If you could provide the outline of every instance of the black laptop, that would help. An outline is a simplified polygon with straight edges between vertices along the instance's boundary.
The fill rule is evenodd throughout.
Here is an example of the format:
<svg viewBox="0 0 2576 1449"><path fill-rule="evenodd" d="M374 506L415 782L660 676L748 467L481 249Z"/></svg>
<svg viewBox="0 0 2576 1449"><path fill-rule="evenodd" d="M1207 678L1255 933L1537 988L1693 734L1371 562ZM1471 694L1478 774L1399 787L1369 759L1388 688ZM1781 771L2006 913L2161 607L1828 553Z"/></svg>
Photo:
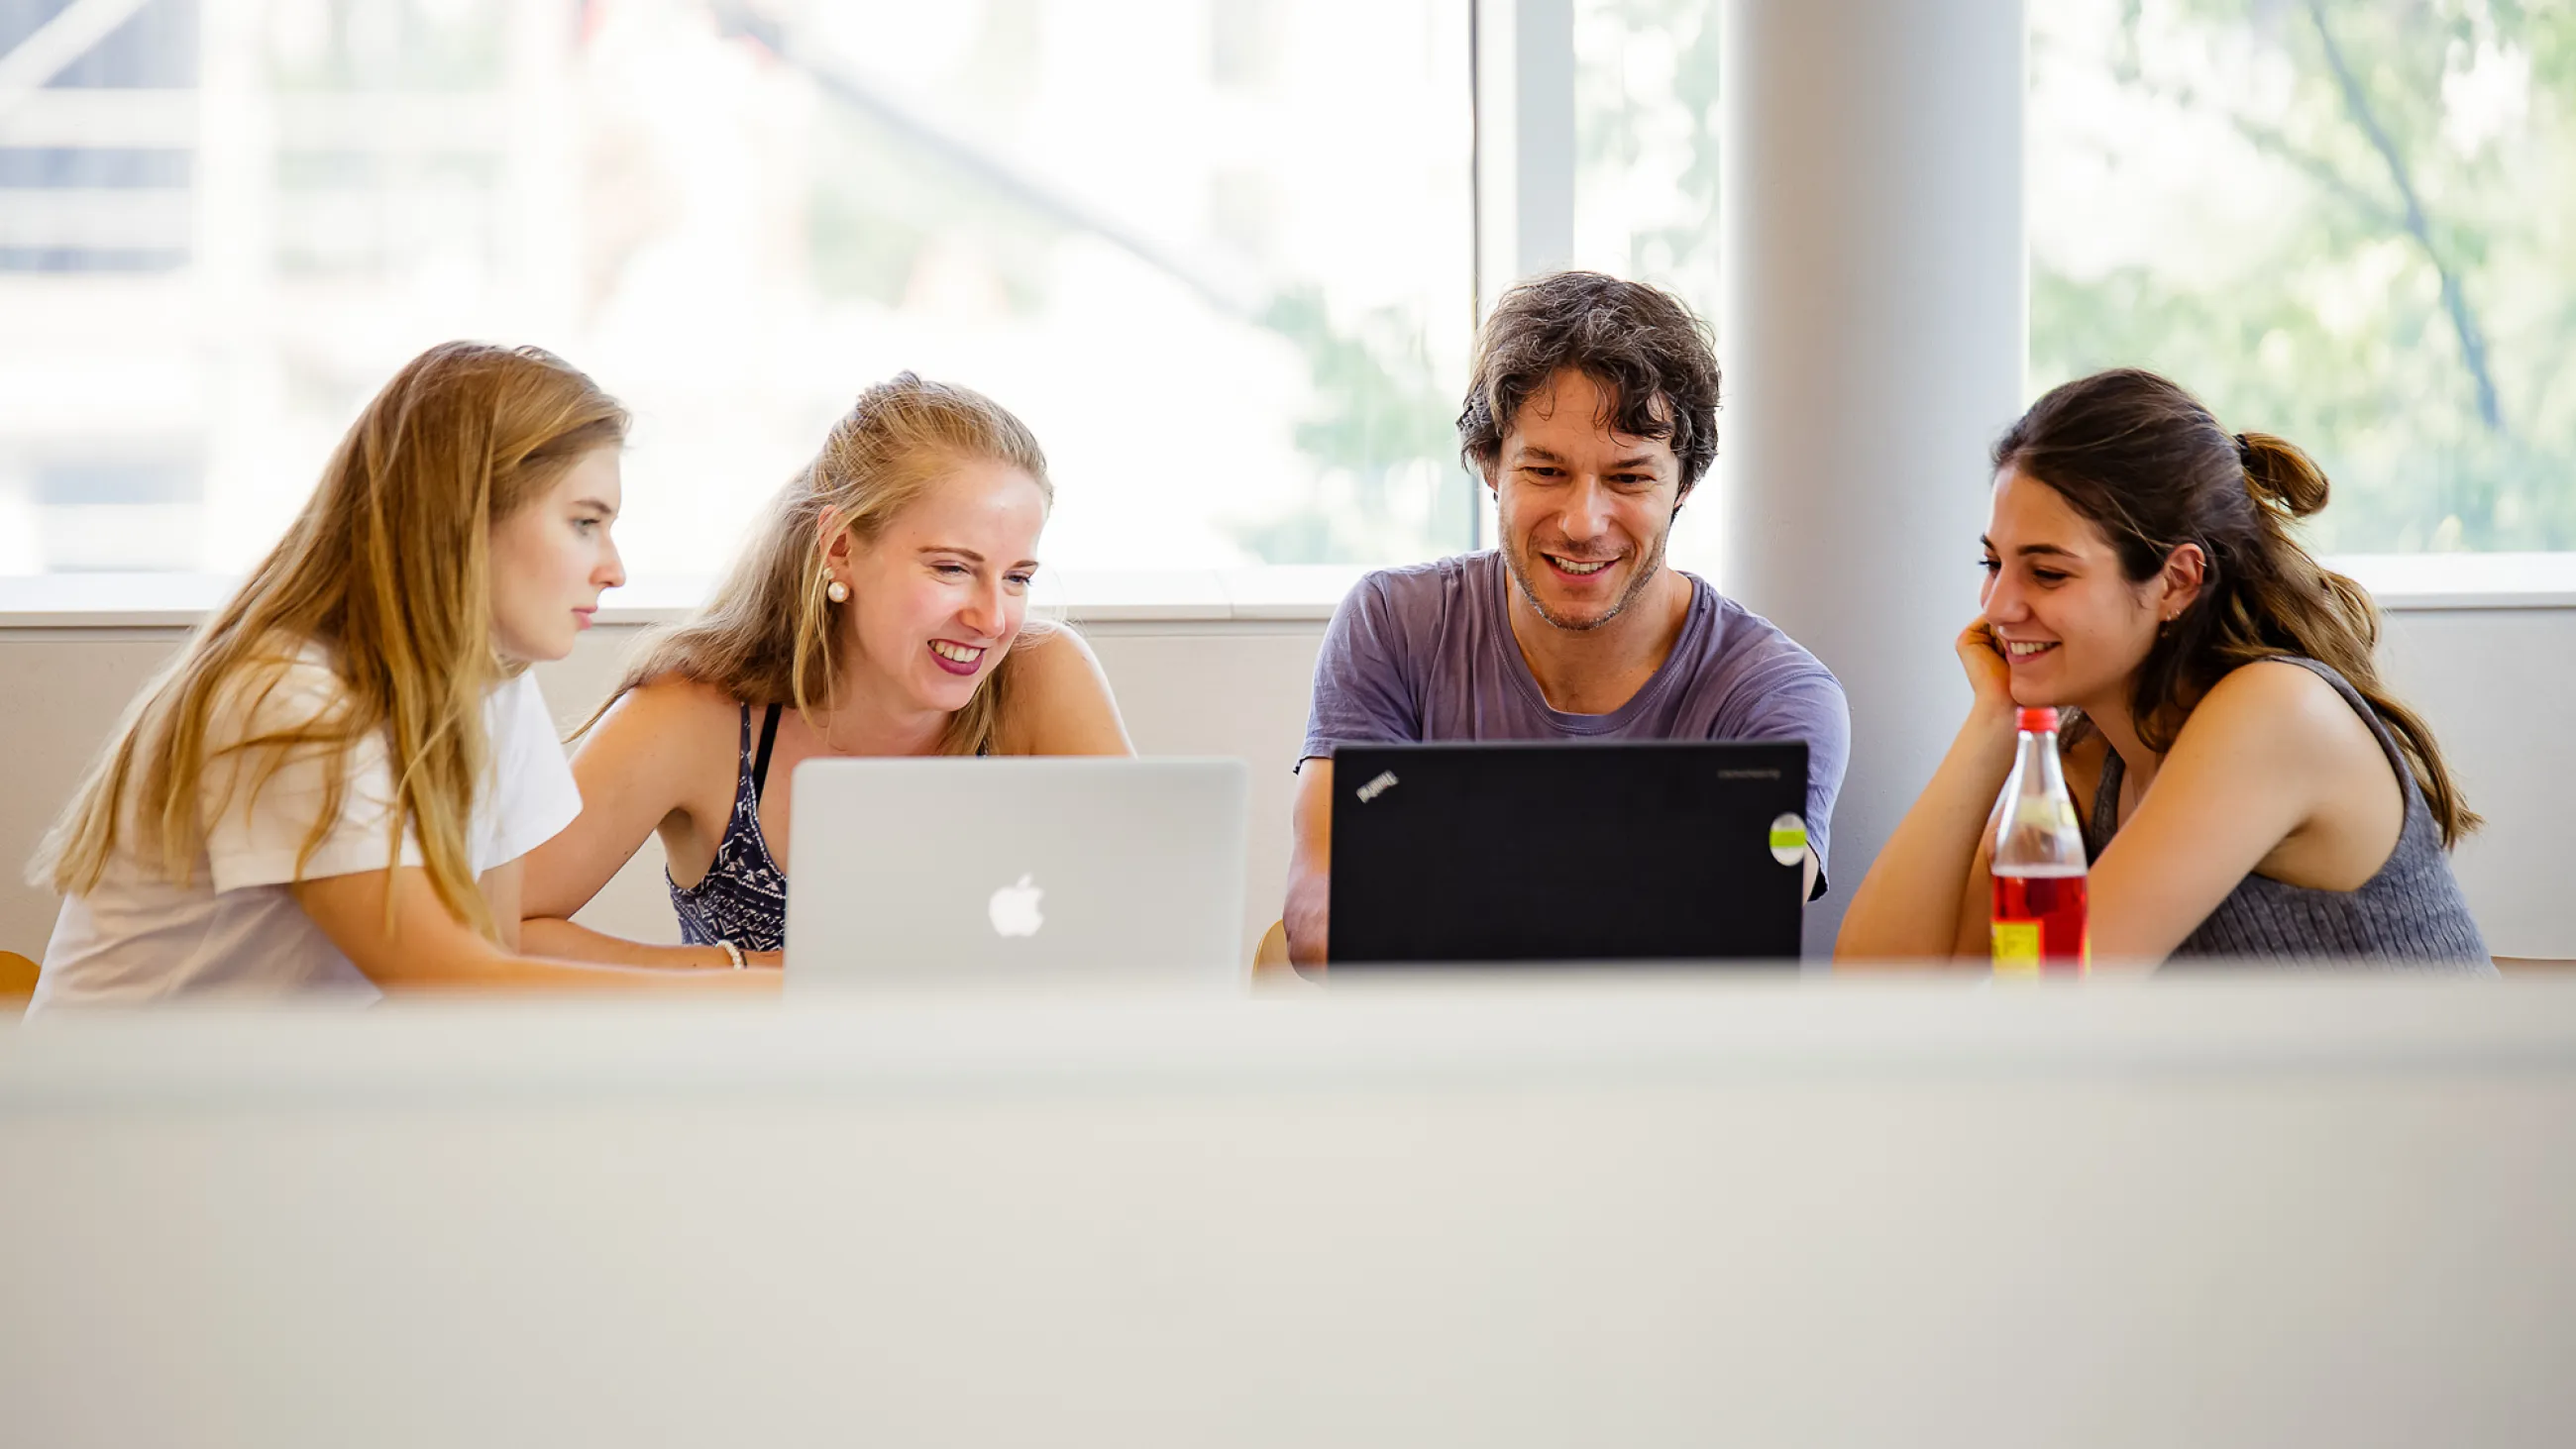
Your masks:
<svg viewBox="0 0 2576 1449"><path fill-rule="evenodd" d="M1808 750L1803 742L1596 742L1344 746L1334 756L1329 889L1329 957L1332 967L1374 964L1702 961L1794 961L1800 953Z"/></svg>

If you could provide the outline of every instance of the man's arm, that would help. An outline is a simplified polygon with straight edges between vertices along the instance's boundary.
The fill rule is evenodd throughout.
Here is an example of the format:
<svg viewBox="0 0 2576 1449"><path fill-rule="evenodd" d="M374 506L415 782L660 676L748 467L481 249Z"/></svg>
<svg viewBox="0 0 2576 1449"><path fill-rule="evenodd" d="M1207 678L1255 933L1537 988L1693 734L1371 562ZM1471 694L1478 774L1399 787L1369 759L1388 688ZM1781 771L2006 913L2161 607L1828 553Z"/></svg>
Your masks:
<svg viewBox="0 0 2576 1449"><path fill-rule="evenodd" d="M1303 760L1292 815L1292 847L1283 917L1291 962L1302 974L1321 974L1327 958L1329 895L1332 762L1328 757Z"/></svg>
<svg viewBox="0 0 2576 1449"><path fill-rule="evenodd" d="M1292 854L1282 916L1292 963L1305 975L1321 974L1327 958L1332 753L1341 743L1421 740L1422 723L1410 681L1412 670L1400 619L1386 593L1385 575L1371 575L1355 586L1338 607L1319 651L1292 819Z"/></svg>

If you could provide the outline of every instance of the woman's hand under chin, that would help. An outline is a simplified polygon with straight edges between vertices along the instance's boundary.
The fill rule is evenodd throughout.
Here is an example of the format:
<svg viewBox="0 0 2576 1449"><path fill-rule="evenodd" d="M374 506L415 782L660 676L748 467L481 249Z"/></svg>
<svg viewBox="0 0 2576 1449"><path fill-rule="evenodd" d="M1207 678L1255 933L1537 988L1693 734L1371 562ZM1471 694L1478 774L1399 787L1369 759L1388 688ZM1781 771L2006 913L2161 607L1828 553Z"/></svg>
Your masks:
<svg viewBox="0 0 2576 1449"><path fill-rule="evenodd" d="M2010 667L1988 622L1981 616L1963 629L1956 641L1955 649L1974 693L1974 712L1981 715L2010 715L2018 706L2012 693Z"/></svg>

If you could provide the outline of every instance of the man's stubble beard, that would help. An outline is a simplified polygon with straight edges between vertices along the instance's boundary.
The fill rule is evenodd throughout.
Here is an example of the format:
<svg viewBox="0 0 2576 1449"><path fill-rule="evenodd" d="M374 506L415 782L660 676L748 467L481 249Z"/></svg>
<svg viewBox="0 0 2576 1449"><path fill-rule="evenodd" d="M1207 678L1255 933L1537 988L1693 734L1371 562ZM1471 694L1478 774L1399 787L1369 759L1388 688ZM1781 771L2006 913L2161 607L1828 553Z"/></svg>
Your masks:
<svg viewBox="0 0 2576 1449"><path fill-rule="evenodd" d="M1503 550L1508 570L1526 603L1550 626L1576 632L1587 632L1604 626L1621 616L1643 593L1664 568L1666 550L1673 519L1668 518L1665 528L1655 536L1652 548L1643 557L1643 563L1619 597L1600 615L1587 621L1570 620L1556 615L1541 601L1525 561L1518 550Z"/></svg>

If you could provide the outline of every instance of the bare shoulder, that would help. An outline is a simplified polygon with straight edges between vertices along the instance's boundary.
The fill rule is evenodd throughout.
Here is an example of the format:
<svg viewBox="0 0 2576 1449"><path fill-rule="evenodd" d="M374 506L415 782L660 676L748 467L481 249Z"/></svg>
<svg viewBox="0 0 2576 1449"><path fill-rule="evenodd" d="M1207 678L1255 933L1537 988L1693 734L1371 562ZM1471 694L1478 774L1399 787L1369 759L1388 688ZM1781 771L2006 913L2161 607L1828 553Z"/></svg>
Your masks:
<svg viewBox="0 0 2576 1449"><path fill-rule="evenodd" d="M1022 669L1032 675L1043 673L1056 678L1084 676L1097 673L1099 669L1096 657L1082 634L1068 624L1029 624L1014 645L1014 652L1023 662Z"/></svg>
<svg viewBox="0 0 2576 1449"><path fill-rule="evenodd" d="M2336 765L2350 759L2376 764L2383 759L2377 740L2353 708L2330 683L2306 667L2286 660L2260 660L2237 667L2211 687L2185 722L2174 748L2221 749L2231 754L2280 765Z"/></svg>
<svg viewBox="0 0 2576 1449"><path fill-rule="evenodd" d="M614 701L582 743L582 748L626 742L666 745L694 755L719 744L728 758L733 754L739 729L740 704L721 688L674 673L650 678Z"/></svg>
<svg viewBox="0 0 2576 1449"><path fill-rule="evenodd" d="M722 689L675 675L653 677L617 699L577 745L571 762L586 799L599 809L585 809L585 816L655 822L675 814L693 821L721 820L730 810L739 771L741 739L741 705Z"/></svg>
<svg viewBox="0 0 2576 1449"><path fill-rule="evenodd" d="M996 750L1005 754L1132 754L1105 672L1081 635L1070 627L1050 625L1026 630L1013 647L1014 689L997 724Z"/></svg>
<svg viewBox="0 0 2576 1449"><path fill-rule="evenodd" d="M1058 706L1067 696L1082 697L1106 692L1105 674L1083 636L1068 626L1050 625L1025 631L1013 648L1019 688L1014 702L1019 710L1037 712Z"/></svg>

